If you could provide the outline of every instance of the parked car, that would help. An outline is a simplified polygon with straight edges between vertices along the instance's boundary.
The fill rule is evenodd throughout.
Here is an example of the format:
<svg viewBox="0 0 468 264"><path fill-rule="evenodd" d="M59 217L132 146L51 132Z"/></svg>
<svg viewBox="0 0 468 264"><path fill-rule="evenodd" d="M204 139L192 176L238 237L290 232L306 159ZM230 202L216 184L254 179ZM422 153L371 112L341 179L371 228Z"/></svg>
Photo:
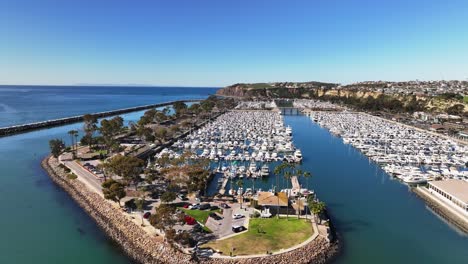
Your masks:
<svg viewBox="0 0 468 264"><path fill-rule="evenodd" d="M148 218L152 215L151 214L150 212L146 212L145 214L144 212L143 218L146 219L150 219Z"/></svg>
<svg viewBox="0 0 468 264"><path fill-rule="evenodd" d="M186 201L190 199L186 198L186 196L182 194L180 194L176 196L181 200L184 201Z"/></svg>
<svg viewBox="0 0 468 264"><path fill-rule="evenodd" d="M222 219L223 218L215 213L210 213L209 216L213 218L213 219L218 221Z"/></svg>
<svg viewBox="0 0 468 264"><path fill-rule="evenodd" d="M203 203L205 204L201 204L199 207L200 210L206 210L211 208L211 205L208 203Z"/></svg>
<svg viewBox="0 0 468 264"><path fill-rule="evenodd" d="M240 219L244 217L246 217L242 214L234 214L233 217L233 219Z"/></svg>
<svg viewBox="0 0 468 264"><path fill-rule="evenodd" d="M221 207L225 209L227 209L231 207L229 205L225 203L221 203L220 206Z"/></svg>
<svg viewBox="0 0 468 264"><path fill-rule="evenodd" d="M232 231L236 233L241 232L247 229L243 226L234 225L233 227L232 225Z"/></svg>
<svg viewBox="0 0 468 264"><path fill-rule="evenodd" d="M199 209L200 207L200 205L198 204L193 204L190 209L193 210Z"/></svg>

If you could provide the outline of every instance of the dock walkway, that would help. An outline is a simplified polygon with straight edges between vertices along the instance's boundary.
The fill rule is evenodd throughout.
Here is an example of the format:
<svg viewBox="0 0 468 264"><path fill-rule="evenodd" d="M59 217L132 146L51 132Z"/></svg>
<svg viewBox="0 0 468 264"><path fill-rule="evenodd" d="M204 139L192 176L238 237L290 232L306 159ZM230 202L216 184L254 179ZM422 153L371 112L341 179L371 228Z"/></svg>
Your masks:
<svg viewBox="0 0 468 264"><path fill-rule="evenodd" d="M292 176L291 179L292 184L292 188L293 192L295 190L300 190L301 187L297 176Z"/></svg>
<svg viewBox="0 0 468 264"><path fill-rule="evenodd" d="M225 194L226 190L225 190L228 180L228 178L224 178L222 185L219 191L220 194L223 195Z"/></svg>

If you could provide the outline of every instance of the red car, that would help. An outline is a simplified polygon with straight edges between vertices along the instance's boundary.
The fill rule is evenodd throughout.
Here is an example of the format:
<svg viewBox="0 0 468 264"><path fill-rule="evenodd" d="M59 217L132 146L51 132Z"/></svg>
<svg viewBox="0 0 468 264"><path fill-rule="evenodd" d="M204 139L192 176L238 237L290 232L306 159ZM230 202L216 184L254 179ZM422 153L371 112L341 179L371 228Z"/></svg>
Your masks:
<svg viewBox="0 0 468 264"><path fill-rule="evenodd" d="M150 219L148 218L152 215L151 214L150 212L146 212L145 214L144 212L143 218L146 219Z"/></svg>

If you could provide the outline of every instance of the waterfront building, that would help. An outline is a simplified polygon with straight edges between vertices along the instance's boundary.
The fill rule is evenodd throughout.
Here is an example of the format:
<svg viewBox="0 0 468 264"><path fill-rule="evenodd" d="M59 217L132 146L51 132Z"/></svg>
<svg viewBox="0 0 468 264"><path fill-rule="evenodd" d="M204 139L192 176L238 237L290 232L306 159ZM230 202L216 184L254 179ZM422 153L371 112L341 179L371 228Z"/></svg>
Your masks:
<svg viewBox="0 0 468 264"><path fill-rule="evenodd" d="M259 192L257 198L257 204L260 206L267 207L271 209L279 207L287 207L289 204L288 198L286 193L282 192L278 192L275 196L275 193L271 192Z"/></svg>
<svg viewBox="0 0 468 264"><path fill-rule="evenodd" d="M450 180L439 181L435 181L429 182L428 188L430 192L437 197L450 204L455 206L458 209L462 209L459 211L463 211L466 216L468 216L468 182L463 180L449 179Z"/></svg>

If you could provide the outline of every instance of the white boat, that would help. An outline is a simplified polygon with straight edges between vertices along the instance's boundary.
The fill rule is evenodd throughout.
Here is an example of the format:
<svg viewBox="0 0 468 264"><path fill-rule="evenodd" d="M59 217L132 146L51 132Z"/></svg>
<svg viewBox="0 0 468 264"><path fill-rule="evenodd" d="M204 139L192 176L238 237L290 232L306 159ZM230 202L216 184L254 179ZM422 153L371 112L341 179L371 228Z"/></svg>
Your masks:
<svg viewBox="0 0 468 264"><path fill-rule="evenodd" d="M422 184L427 183L427 179L423 177L417 176L410 176L403 178L403 180L405 183L412 184Z"/></svg>
<svg viewBox="0 0 468 264"><path fill-rule="evenodd" d="M264 164L261 168L260 174L262 177L269 176L270 172L269 167L267 164Z"/></svg>
<svg viewBox="0 0 468 264"><path fill-rule="evenodd" d="M303 157L302 158L302 154L300 150L298 148L294 153L294 157L297 162L301 162Z"/></svg>
<svg viewBox="0 0 468 264"><path fill-rule="evenodd" d="M255 173L257 170L257 166L255 162L251 162L249 167L249 171L252 173Z"/></svg>

